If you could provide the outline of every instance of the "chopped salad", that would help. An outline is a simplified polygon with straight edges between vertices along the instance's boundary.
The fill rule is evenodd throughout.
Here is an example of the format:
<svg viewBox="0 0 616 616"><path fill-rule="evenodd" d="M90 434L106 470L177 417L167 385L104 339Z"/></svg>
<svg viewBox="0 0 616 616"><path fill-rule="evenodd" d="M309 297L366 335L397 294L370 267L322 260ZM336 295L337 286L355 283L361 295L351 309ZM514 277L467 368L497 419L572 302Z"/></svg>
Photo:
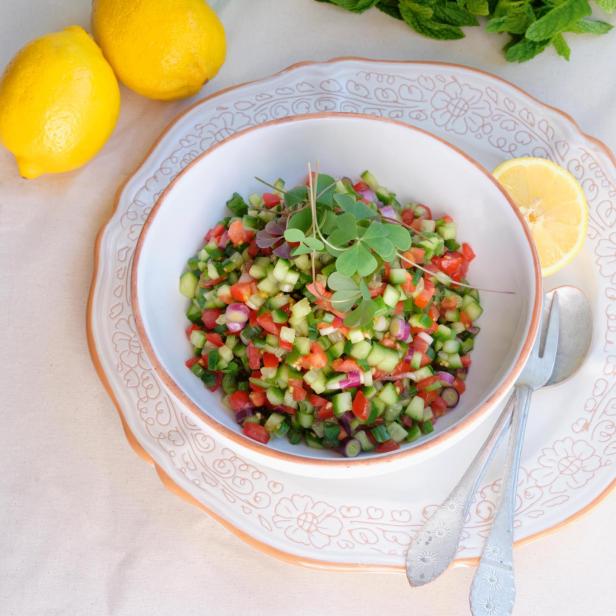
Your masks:
<svg viewBox="0 0 616 616"><path fill-rule="evenodd" d="M388 452L433 431L433 421L455 406L464 391L475 338L480 329L474 324L482 312L478 291L466 284L467 270L475 255L470 245L457 241L455 220L446 215L435 217L428 206L421 204L400 205L394 193L381 186L370 172L364 172L358 182L310 172L305 184L287 190L282 179L273 183L269 192L251 195L246 201L236 192L227 203L230 214L206 233L202 249L189 260L180 280L180 292L190 300L187 316L191 324L186 331L194 352L185 365L213 391L220 390L245 435L264 444L277 437L316 448L333 449L350 458L364 452Z"/></svg>

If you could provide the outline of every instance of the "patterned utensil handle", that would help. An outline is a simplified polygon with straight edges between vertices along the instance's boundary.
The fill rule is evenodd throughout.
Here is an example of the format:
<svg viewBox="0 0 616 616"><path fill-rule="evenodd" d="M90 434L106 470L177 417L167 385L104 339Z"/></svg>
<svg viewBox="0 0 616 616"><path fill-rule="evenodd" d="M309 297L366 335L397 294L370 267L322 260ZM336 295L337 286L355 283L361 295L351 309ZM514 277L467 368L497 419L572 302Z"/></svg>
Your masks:
<svg viewBox="0 0 616 616"><path fill-rule="evenodd" d="M407 577L411 586L420 586L430 582L443 573L453 560L457 551L462 530L475 492L509 422L515 396L511 396L488 437L474 458L464 475L445 501L440 505L414 538L407 553L406 564Z"/></svg>
<svg viewBox="0 0 616 616"><path fill-rule="evenodd" d="M473 579L470 595L470 605L473 616L506 616L512 613L515 597L515 584L513 566L513 523L514 519L517 481L526 424L532 391L530 387L519 384L516 388L515 405L511 422L511 431L509 440L501 500L496 513L489 537L485 543L480 563Z"/></svg>

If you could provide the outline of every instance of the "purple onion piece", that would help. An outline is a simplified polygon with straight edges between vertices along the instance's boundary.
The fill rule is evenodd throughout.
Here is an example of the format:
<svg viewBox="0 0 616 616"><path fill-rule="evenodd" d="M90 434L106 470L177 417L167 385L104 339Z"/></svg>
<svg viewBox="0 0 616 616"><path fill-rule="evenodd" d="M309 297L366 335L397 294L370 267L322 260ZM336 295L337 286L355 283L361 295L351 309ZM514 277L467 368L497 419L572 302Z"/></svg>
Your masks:
<svg viewBox="0 0 616 616"><path fill-rule="evenodd" d="M474 336L478 334L480 330L480 328L476 326L470 326L472 327L468 328L468 332Z"/></svg>
<svg viewBox="0 0 616 616"><path fill-rule="evenodd" d="M407 415L403 415L401 421L404 427L411 428L413 425L413 419Z"/></svg>
<svg viewBox="0 0 616 616"><path fill-rule="evenodd" d="M455 379L454 375L444 371L439 371L435 373L435 374L442 383L446 383L449 385L453 384L453 383Z"/></svg>
<svg viewBox="0 0 616 616"><path fill-rule="evenodd" d="M232 303L227 306L225 313L228 325L231 325L232 323L243 324L249 319L250 315L250 309L246 305L239 303Z"/></svg>
<svg viewBox="0 0 616 616"><path fill-rule="evenodd" d="M248 321L244 322L231 322L227 323L227 328L229 332L233 333L237 333L243 330L247 322Z"/></svg>
<svg viewBox="0 0 616 616"><path fill-rule="evenodd" d="M273 254L281 258L289 259L291 255L291 248L288 243L284 242L277 247L273 250Z"/></svg>
<svg viewBox="0 0 616 616"><path fill-rule="evenodd" d="M240 410L235 413L235 417L237 422L240 423L245 419L250 416L254 415L254 408L250 407L248 407Z"/></svg>
<svg viewBox="0 0 616 616"><path fill-rule="evenodd" d="M392 206L385 206L380 208L380 212L382 216L393 220L399 220L398 214Z"/></svg>
<svg viewBox="0 0 616 616"><path fill-rule="evenodd" d="M390 333L397 339L403 341L408 341L411 336L411 331L410 324L402 318L398 317L393 319L390 326Z"/></svg>
<svg viewBox="0 0 616 616"><path fill-rule="evenodd" d="M347 411L337 419L343 427L346 433L350 436L353 431L351 426L351 422L354 418L352 411Z"/></svg>
<svg viewBox="0 0 616 616"><path fill-rule="evenodd" d="M229 241L229 239L228 232L225 230L218 240L218 247L222 248L226 247Z"/></svg>
<svg viewBox="0 0 616 616"><path fill-rule="evenodd" d="M375 193L369 188L368 188L364 190L359 190L355 191L358 192L362 197L363 198L369 201L374 203L378 200Z"/></svg>
<svg viewBox="0 0 616 616"><path fill-rule="evenodd" d="M357 387L361 385L361 376L360 372L356 371L351 371L347 374L346 378L341 381L340 384L341 389L351 388L353 387Z"/></svg>
<svg viewBox="0 0 616 616"><path fill-rule="evenodd" d="M459 400L459 394L454 388L450 387L445 387L442 391L440 395L443 400L448 408L453 408L458 404Z"/></svg>

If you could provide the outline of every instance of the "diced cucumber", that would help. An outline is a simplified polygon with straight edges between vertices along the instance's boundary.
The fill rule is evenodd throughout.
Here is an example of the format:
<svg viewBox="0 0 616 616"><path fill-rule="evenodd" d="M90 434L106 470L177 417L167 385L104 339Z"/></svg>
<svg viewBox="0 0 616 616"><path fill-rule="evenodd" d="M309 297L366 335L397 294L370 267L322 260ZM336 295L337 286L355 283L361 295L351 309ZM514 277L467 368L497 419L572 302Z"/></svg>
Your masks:
<svg viewBox="0 0 616 616"><path fill-rule="evenodd" d="M334 414L337 418L342 415L346 412L352 410L352 397L350 392L342 392L333 396L332 401Z"/></svg>
<svg viewBox="0 0 616 616"><path fill-rule="evenodd" d="M364 395L369 399L373 398L378 392L378 390L373 386L366 386L363 390Z"/></svg>
<svg viewBox="0 0 616 616"><path fill-rule="evenodd" d="M367 387L372 386L373 384L373 375L371 370L366 370L366 371L362 373L362 383Z"/></svg>
<svg viewBox="0 0 616 616"><path fill-rule="evenodd" d="M293 344L295 340L296 334L295 330L289 327L283 326L280 330L280 340L284 341L288 343Z"/></svg>
<svg viewBox="0 0 616 616"><path fill-rule="evenodd" d="M276 378L278 369L275 367L265 367L261 368L261 375L263 379L267 380L271 380L275 378Z"/></svg>
<svg viewBox="0 0 616 616"><path fill-rule="evenodd" d="M448 222L443 224L438 227L437 231L444 240L455 240L456 236L456 226L454 222Z"/></svg>
<svg viewBox="0 0 616 616"><path fill-rule="evenodd" d="M460 346L460 342L456 339L452 339L450 340L446 340L443 345L443 351L449 354L458 353Z"/></svg>
<svg viewBox="0 0 616 616"><path fill-rule="evenodd" d="M354 344L351 349L350 354L353 357L357 359L363 359L367 358L370 353L372 349L372 345L366 340L362 340Z"/></svg>
<svg viewBox="0 0 616 616"><path fill-rule="evenodd" d="M284 389L288 386L289 372L289 368L287 364L282 364L277 367L275 378L276 383L280 388Z"/></svg>
<svg viewBox="0 0 616 616"><path fill-rule="evenodd" d="M459 319L459 310L457 309L449 309L444 312L444 316L445 320L450 322L453 323L457 322Z"/></svg>
<svg viewBox="0 0 616 616"><path fill-rule="evenodd" d="M219 346L218 351L220 356L224 361L228 363L229 362L233 359L233 353L232 349L225 345L224 345L220 347Z"/></svg>
<svg viewBox="0 0 616 616"><path fill-rule="evenodd" d="M285 421L286 417L279 413L274 412L269 416L264 425L265 429L271 434L277 432L284 421Z"/></svg>
<svg viewBox="0 0 616 616"><path fill-rule="evenodd" d="M408 277L408 273L405 269L401 268L391 268L389 275L389 280L391 284L397 285L401 285L405 283Z"/></svg>
<svg viewBox="0 0 616 616"><path fill-rule="evenodd" d="M342 355L344 351L345 342L342 340L334 343L327 351L328 356L332 359L336 359Z"/></svg>
<svg viewBox="0 0 616 616"><path fill-rule="evenodd" d="M300 409L297 414L298 419L299 423L302 428L309 428L313 425L314 421L314 415L304 410Z"/></svg>
<svg viewBox="0 0 616 616"><path fill-rule="evenodd" d="M263 279L257 284L257 288L264 293L269 296L275 295L278 292L279 288L277 281L269 275Z"/></svg>
<svg viewBox="0 0 616 616"><path fill-rule="evenodd" d="M354 434L354 438L356 438L360 443L362 451L370 451L374 450L375 446L372 442L367 435L365 431L361 430Z"/></svg>
<svg viewBox="0 0 616 616"><path fill-rule="evenodd" d="M378 394L378 398L383 401L387 405L392 405L398 403L399 397L397 391L392 382L387 382Z"/></svg>
<svg viewBox="0 0 616 616"><path fill-rule="evenodd" d="M432 422L428 420L428 421L423 422L420 426L421 432L424 434L428 434L432 432L434 430Z"/></svg>
<svg viewBox="0 0 616 616"><path fill-rule="evenodd" d="M294 399L292 390L290 388L285 390L284 395L283 401L284 405L293 408L297 408L298 403Z"/></svg>
<svg viewBox="0 0 616 616"><path fill-rule="evenodd" d="M284 310L278 309L274 309L272 312L272 319L274 323L281 324L286 323L288 320L288 315Z"/></svg>
<svg viewBox="0 0 616 616"><path fill-rule="evenodd" d="M390 423L397 420L401 414L402 408L399 402L398 404L392 405L387 407L384 413L384 418L386 423Z"/></svg>
<svg viewBox="0 0 616 616"><path fill-rule="evenodd" d="M411 378L417 382L433 375L433 370L431 366L425 366L413 372Z"/></svg>
<svg viewBox="0 0 616 616"><path fill-rule="evenodd" d="M259 310L264 304L266 300L261 295L255 294L250 297L246 303L247 306L253 310Z"/></svg>
<svg viewBox="0 0 616 616"><path fill-rule="evenodd" d="M378 443L382 443L386 441L391 439L391 436L386 426L382 424L371 429L371 433L372 435Z"/></svg>
<svg viewBox="0 0 616 616"><path fill-rule="evenodd" d="M310 257L306 253L294 258L293 261L294 264L299 270L307 272L311 269L311 264Z"/></svg>
<svg viewBox="0 0 616 616"><path fill-rule="evenodd" d="M196 323L200 321L202 312L199 306L193 302L189 307L186 313L187 318L192 322Z"/></svg>
<svg viewBox="0 0 616 616"><path fill-rule="evenodd" d="M327 380L325 386L327 390L332 391L341 389L341 382L347 378L346 374L341 374L333 377Z"/></svg>
<svg viewBox="0 0 616 616"><path fill-rule="evenodd" d="M423 421L424 404L424 399L418 396L414 396L405 410L405 414L411 418L416 421Z"/></svg>
<svg viewBox="0 0 616 616"><path fill-rule="evenodd" d="M361 175L361 179L365 182L371 190L375 191L379 184L377 180L373 174L369 170L365 170Z"/></svg>
<svg viewBox="0 0 616 616"><path fill-rule="evenodd" d="M284 400L284 396L281 390L277 388L271 387L266 388L266 396L268 400L273 406L282 405Z"/></svg>
<svg viewBox="0 0 616 616"><path fill-rule="evenodd" d="M460 351L462 354L466 354L473 350L474 346L474 338L470 337L469 337L461 343Z"/></svg>
<svg viewBox="0 0 616 616"><path fill-rule="evenodd" d="M408 435L407 431L397 422L394 422L387 424L387 428L390 434L391 439L398 443L404 441Z"/></svg>
<svg viewBox="0 0 616 616"><path fill-rule="evenodd" d="M201 349L204 345L206 340L206 334L201 330L193 330L190 335L190 343L194 346Z"/></svg>
<svg viewBox="0 0 616 616"><path fill-rule="evenodd" d="M398 302L400 298L400 294L398 290L394 287L390 285L387 285L383 293L382 297L385 304L391 307L395 307Z"/></svg>
<svg viewBox="0 0 616 616"><path fill-rule="evenodd" d="M422 359L423 359L423 355L421 352L415 351L412 356L411 359L411 366L414 370L418 370L420 368Z"/></svg>
<svg viewBox="0 0 616 616"><path fill-rule="evenodd" d="M434 415L431 407L429 406L424 408L423 416L422 420L424 421L422 422L428 421L433 419Z"/></svg>
<svg viewBox="0 0 616 616"><path fill-rule="evenodd" d="M199 280L195 274L189 271L184 273L180 278L179 289L181 294L190 299L193 298L197 289Z"/></svg>
<svg viewBox="0 0 616 616"><path fill-rule="evenodd" d="M299 320L307 316L312 312L312 308L307 298L303 298L292 307L291 311L294 318Z"/></svg>
<svg viewBox="0 0 616 616"><path fill-rule="evenodd" d="M294 345L298 352L302 355L308 355L310 352L310 348L311 342L309 338L305 337L296 336L294 340Z"/></svg>
<svg viewBox="0 0 616 616"><path fill-rule="evenodd" d="M479 304L473 301L467 304L463 309L473 322L480 317L483 312L483 310ZM469 297L468 295L464 297Z"/></svg>
<svg viewBox="0 0 616 616"><path fill-rule="evenodd" d="M445 325L439 324L437 329L434 333L434 337L438 340L447 340L452 338L452 330Z"/></svg>
<svg viewBox="0 0 616 616"><path fill-rule="evenodd" d="M417 424L413 424L413 425L408 431L407 437L406 438L406 442L411 442L415 440L421 436L421 430Z"/></svg>
<svg viewBox="0 0 616 616"><path fill-rule="evenodd" d="M325 391L325 386L326 380L324 375L321 370L310 370L304 374L303 378L306 383L312 388L315 393L319 394Z"/></svg>
<svg viewBox="0 0 616 616"><path fill-rule="evenodd" d="M362 331L358 329L351 329L347 335L347 338L353 343L357 343L363 340L364 340L364 335Z"/></svg>
<svg viewBox="0 0 616 616"><path fill-rule="evenodd" d="M372 346L372 349L366 359L369 366L375 367L380 370L385 372L389 372L393 371L399 362L398 353L394 350L383 346L377 343Z"/></svg>
<svg viewBox="0 0 616 616"><path fill-rule="evenodd" d="M307 445L312 448L319 449L323 449L323 446L321 442L317 437L312 435L311 433L307 433L305 436L305 440Z"/></svg>
<svg viewBox="0 0 616 616"><path fill-rule="evenodd" d="M388 330L390 326L390 319L383 315L377 315L374 320L373 329L377 332L383 332ZM379 299L383 299L380 296Z"/></svg>
<svg viewBox="0 0 616 616"><path fill-rule="evenodd" d="M290 300L289 296L283 293L279 293L268 300L269 306L274 310L279 309L288 304Z"/></svg>

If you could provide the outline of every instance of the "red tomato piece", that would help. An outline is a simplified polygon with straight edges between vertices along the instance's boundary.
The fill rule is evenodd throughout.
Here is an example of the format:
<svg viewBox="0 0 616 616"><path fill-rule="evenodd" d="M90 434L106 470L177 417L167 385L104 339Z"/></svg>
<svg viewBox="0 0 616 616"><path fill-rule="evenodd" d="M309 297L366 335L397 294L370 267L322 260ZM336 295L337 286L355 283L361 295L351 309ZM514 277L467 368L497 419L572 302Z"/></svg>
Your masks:
<svg viewBox="0 0 616 616"><path fill-rule="evenodd" d="M473 260L474 259L476 255L471 246L467 243L462 243L461 249L463 257L469 262Z"/></svg>
<svg viewBox="0 0 616 616"><path fill-rule="evenodd" d="M193 331L200 331L202 328L198 326L199 325L192 324L185 329L186 336L190 339L190 337Z"/></svg>
<svg viewBox="0 0 616 616"><path fill-rule="evenodd" d="M427 341L421 337L417 336L413 340L412 346L414 350L421 353L425 353L430 346Z"/></svg>
<svg viewBox="0 0 616 616"><path fill-rule="evenodd" d="M447 409L447 406L443 399L438 395L431 403L431 407L435 417L439 417L444 414Z"/></svg>
<svg viewBox="0 0 616 616"><path fill-rule="evenodd" d="M362 372L359 366L355 360L349 358L345 359L339 358L332 362L332 367L334 371L347 373L350 372L355 371Z"/></svg>
<svg viewBox="0 0 616 616"><path fill-rule="evenodd" d="M443 298L440 305L441 310L445 311L446 310L451 310L456 308L457 306L457 301L455 297L448 296Z"/></svg>
<svg viewBox="0 0 616 616"><path fill-rule="evenodd" d="M433 375L433 376L428 377L417 382L416 385L418 390L420 391L424 390L431 385L439 381L438 377Z"/></svg>
<svg viewBox="0 0 616 616"><path fill-rule="evenodd" d="M293 344L280 338L279 339L279 348L280 348L287 351L291 351L293 348Z"/></svg>
<svg viewBox="0 0 616 616"><path fill-rule="evenodd" d="M268 368L277 367L280 362L279 358L275 354L267 352L263 354L263 365Z"/></svg>
<svg viewBox="0 0 616 616"><path fill-rule="evenodd" d="M212 344L217 347L221 347L225 344L220 334L213 332L208 332L206 335L206 340Z"/></svg>
<svg viewBox="0 0 616 616"><path fill-rule="evenodd" d="M228 236L232 243L236 246L250 242L254 237L254 232L245 228L241 220L238 219L233 221L229 227L228 232Z"/></svg>
<svg viewBox="0 0 616 616"><path fill-rule="evenodd" d="M426 308L432 299L435 291L435 287L433 283L428 278L424 276L423 280L424 282L424 287L420 293L415 297L413 299L414 303L421 309Z"/></svg>
<svg viewBox="0 0 616 616"><path fill-rule="evenodd" d="M295 415L296 411L296 409L292 407L284 405L280 405L275 408L289 415Z"/></svg>
<svg viewBox="0 0 616 616"><path fill-rule="evenodd" d="M247 354L249 365L250 370L259 370L261 366L261 352L255 347L251 341L247 344Z"/></svg>
<svg viewBox="0 0 616 616"><path fill-rule="evenodd" d="M311 350L310 354L302 357L301 360L301 365L303 369L307 370L323 368L327 366L328 360L326 353L316 341L311 344Z"/></svg>
<svg viewBox="0 0 616 616"><path fill-rule="evenodd" d="M301 386L292 386L292 396L295 401L302 401L306 399L307 395L307 393L305 389L300 385Z"/></svg>
<svg viewBox="0 0 616 616"><path fill-rule="evenodd" d="M216 286L222 282L226 279L226 275L213 279L209 279L202 283L203 288L211 288Z"/></svg>
<svg viewBox="0 0 616 616"><path fill-rule="evenodd" d="M281 203L281 199L278 195L271 193L263 193L262 197L264 202L264 204L267 208L271 208L276 206Z"/></svg>
<svg viewBox="0 0 616 616"><path fill-rule="evenodd" d="M256 287L253 281L247 282L238 282L234 284L230 287L231 295L234 300L238 302L244 303L256 292Z"/></svg>
<svg viewBox="0 0 616 616"><path fill-rule="evenodd" d="M232 410L237 413L248 408L252 408L252 404L247 392L238 390L229 395L228 399L228 403Z"/></svg>
<svg viewBox="0 0 616 616"><path fill-rule="evenodd" d="M259 253L259 248L257 245L255 240L253 239L250 243L248 249L248 255L251 257L256 257Z"/></svg>
<svg viewBox="0 0 616 616"><path fill-rule="evenodd" d="M357 192L364 192L369 190L369 187L365 182L361 181L356 182L358 183L353 184L353 189Z"/></svg>
<svg viewBox="0 0 616 616"><path fill-rule="evenodd" d="M394 451L400 448L400 444L392 439L386 441L377 445L375 451L378 453L385 453L389 452Z"/></svg>
<svg viewBox="0 0 616 616"><path fill-rule="evenodd" d="M463 310L459 312L459 319L466 328L468 328L472 326L472 320L468 314Z"/></svg>
<svg viewBox="0 0 616 616"><path fill-rule="evenodd" d="M460 395L464 393L466 388L465 383L465 382L458 378L455 378L453 382L452 386Z"/></svg>
<svg viewBox="0 0 616 616"><path fill-rule="evenodd" d="M202 320L206 329L214 329L217 325L216 320L221 316L223 311L220 309L207 309L202 312L201 317Z"/></svg>
<svg viewBox="0 0 616 616"><path fill-rule="evenodd" d="M316 411L316 417L320 420L325 420L334 417L333 407L332 403L326 402L326 404L317 408Z"/></svg>
<svg viewBox="0 0 616 616"><path fill-rule="evenodd" d="M417 395L425 400L424 401L424 402L426 406L428 406L438 397L438 393L435 391L428 391L422 390L424 391L419 391Z"/></svg>
<svg viewBox="0 0 616 616"><path fill-rule="evenodd" d="M278 335L280 330L280 326L274 322L271 313L266 312L257 316L256 319L257 324L261 327L268 333Z"/></svg>
<svg viewBox="0 0 616 616"><path fill-rule="evenodd" d="M255 407L263 407L266 403L266 395L264 391L252 391L249 395L250 400Z"/></svg>
<svg viewBox="0 0 616 616"><path fill-rule="evenodd" d="M185 364L189 369L193 367L200 359L200 357L192 357L185 361Z"/></svg>
<svg viewBox="0 0 616 616"><path fill-rule="evenodd" d="M352 406L352 410L355 416L359 419L363 421L367 420L369 416L371 404L362 391L358 390L353 401Z"/></svg>
<svg viewBox="0 0 616 616"><path fill-rule="evenodd" d="M411 225L414 219L414 213L413 209L409 208L402 210L401 215L403 223L407 225Z"/></svg>
<svg viewBox="0 0 616 616"><path fill-rule="evenodd" d="M330 402L325 398L312 393L309 396L309 402L314 406L318 408L325 406Z"/></svg>
<svg viewBox="0 0 616 616"><path fill-rule="evenodd" d="M244 422L242 429L243 433L250 438L259 442L264 443L268 443L270 436L266 429L261 425L254 422Z"/></svg>
<svg viewBox="0 0 616 616"><path fill-rule="evenodd" d="M472 361L471 356L467 354L468 355L465 355L461 356L461 362L464 368L467 368L471 366Z"/></svg>
<svg viewBox="0 0 616 616"><path fill-rule="evenodd" d="M409 268L411 263L415 263L420 264L424 262L425 254L425 249L418 247L411 247L410 249L402 253L402 255L405 259L404 263L404 267Z"/></svg>
<svg viewBox="0 0 616 616"><path fill-rule="evenodd" d="M400 301L396 304L396 305L394 309L394 314L399 315L403 313L404 311L404 302Z"/></svg>

